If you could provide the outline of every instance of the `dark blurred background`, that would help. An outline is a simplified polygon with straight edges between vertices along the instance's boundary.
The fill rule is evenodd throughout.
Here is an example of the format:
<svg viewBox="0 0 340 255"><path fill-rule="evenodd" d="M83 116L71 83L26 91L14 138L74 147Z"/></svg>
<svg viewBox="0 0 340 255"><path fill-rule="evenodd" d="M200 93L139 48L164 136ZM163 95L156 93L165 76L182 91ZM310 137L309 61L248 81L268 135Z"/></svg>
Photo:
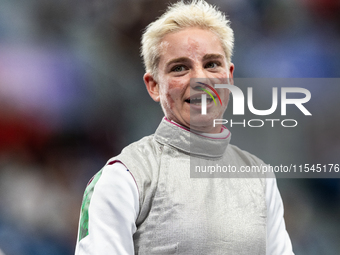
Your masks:
<svg viewBox="0 0 340 255"><path fill-rule="evenodd" d="M144 71L139 52L141 33L145 26L162 14L169 2L160 0L58 0L0 0L0 249L7 255L66 255L73 254L76 241L78 219L83 192L89 179L113 156L130 143L154 132L163 115L160 107L149 98L142 79ZM229 15L236 38L233 60L236 78L340 78L340 1L333 0L209 0ZM296 254L340 254L340 185L338 179L279 179L278 182L285 205L286 222ZM282 137L276 142L269 137L255 136L255 143L232 137L234 143L259 156L269 163L276 153L269 144L297 156L302 149L304 162L340 163L340 151L339 118L335 117L339 110L330 101L338 102L338 91L326 94L313 87L311 109L320 110L324 117L288 139Z"/></svg>

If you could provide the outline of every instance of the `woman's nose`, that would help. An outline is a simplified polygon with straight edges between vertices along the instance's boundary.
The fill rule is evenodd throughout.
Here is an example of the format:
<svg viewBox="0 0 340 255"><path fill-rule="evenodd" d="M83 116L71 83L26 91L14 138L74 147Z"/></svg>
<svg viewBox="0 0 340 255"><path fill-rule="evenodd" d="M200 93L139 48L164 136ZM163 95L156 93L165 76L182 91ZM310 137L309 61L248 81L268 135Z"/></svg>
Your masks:
<svg viewBox="0 0 340 255"><path fill-rule="evenodd" d="M196 67L193 73L193 77L191 78L208 78L207 73L205 69L201 67Z"/></svg>

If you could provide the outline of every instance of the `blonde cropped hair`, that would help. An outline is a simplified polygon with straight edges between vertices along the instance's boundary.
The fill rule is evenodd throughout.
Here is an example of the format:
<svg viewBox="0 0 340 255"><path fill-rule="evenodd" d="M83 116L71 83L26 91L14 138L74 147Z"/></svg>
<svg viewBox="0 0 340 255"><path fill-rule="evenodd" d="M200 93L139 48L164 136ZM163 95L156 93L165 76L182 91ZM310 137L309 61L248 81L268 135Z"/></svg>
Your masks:
<svg viewBox="0 0 340 255"><path fill-rule="evenodd" d="M194 0L188 3L183 2L183 0L168 7L167 11L155 21L149 24L146 28L142 36L141 56L143 57L146 72L151 73L156 79L158 68L158 66L161 54L160 45L161 41L166 34L190 27L197 27L209 30L216 34L220 40L228 62L230 65L234 42L234 35L233 31L230 27L230 21L226 18L225 14L220 11L216 7L209 4L203 0Z"/></svg>

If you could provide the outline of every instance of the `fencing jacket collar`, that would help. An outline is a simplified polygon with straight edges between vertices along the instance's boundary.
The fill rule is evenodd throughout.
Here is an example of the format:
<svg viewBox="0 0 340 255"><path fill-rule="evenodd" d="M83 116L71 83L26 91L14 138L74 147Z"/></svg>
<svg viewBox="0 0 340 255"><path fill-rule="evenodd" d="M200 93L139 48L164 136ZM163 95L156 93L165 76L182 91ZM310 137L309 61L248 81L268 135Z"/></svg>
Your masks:
<svg viewBox="0 0 340 255"><path fill-rule="evenodd" d="M172 122L165 118L164 117L162 121L155 133L155 139L159 142L163 144L167 144L178 149L179 150L191 155L191 156L195 156L207 158L220 158L225 152L230 141L231 135L230 131L224 127L222 129L222 135L219 135L219 137L215 137L208 134L191 132L190 130L176 123Z"/></svg>

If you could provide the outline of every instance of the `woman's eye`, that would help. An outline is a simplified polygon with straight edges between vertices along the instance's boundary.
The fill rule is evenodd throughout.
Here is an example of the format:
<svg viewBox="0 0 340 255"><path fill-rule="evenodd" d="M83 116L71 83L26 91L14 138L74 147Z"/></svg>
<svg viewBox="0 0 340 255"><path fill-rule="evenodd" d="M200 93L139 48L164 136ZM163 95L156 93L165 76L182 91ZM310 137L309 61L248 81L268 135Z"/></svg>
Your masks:
<svg viewBox="0 0 340 255"><path fill-rule="evenodd" d="M208 68L214 68L218 67L218 64L215 62L211 62L207 63L205 67Z"/></svg>
<svg viewBox="0 0 340 255"><path fill-rule="evenodd" d="M173 72L181 72L186 70L184 66L180 65L179 66L175 66L170 70Z"/></svg>

